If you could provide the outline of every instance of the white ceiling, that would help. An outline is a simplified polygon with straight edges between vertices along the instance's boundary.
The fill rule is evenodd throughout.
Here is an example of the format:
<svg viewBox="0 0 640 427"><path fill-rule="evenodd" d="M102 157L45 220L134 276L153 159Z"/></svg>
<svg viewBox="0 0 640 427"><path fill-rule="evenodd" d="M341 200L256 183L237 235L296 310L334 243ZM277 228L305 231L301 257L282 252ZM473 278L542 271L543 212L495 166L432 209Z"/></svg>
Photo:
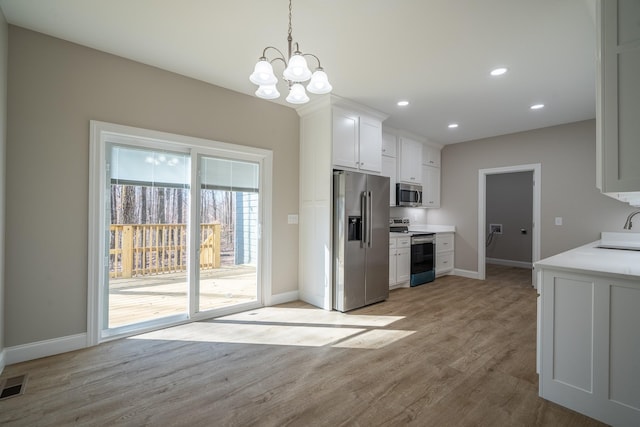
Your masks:
<svg viewBox="0 0 640 427"><path fill-rule="evenodd" d="M595 117L595 47L594 0L293 0L293 37L300 45L301 50L319 56L337 94L389 114L387 125L414 132L442 145L587 119ZM9 23L47 34L247 94L253 94L256 87L247 80L264 47L271 45L286 51L288 0L0 0L0 5ZM496 66L507 66L510 72L499 78L489 76L489 71ZM531 111L529 105L544 102L544 110ZM412 104L403 108L397 107L396 102L403 98ZM451 130L446 127L449 122L459 123L459 129ZM276 73L281 73L280 65L275 65Z"/></svg>

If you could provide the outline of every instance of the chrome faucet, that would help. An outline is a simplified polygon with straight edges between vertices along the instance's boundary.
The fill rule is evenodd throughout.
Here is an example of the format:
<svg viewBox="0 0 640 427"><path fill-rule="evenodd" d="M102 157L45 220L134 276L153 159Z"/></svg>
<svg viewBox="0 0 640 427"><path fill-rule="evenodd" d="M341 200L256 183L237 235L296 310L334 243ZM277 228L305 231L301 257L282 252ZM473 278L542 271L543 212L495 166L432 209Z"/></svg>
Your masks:
<svg viewBox="0 0 640 427"><path fill-rule="evenodd" d="M627 218L625 224L623 228L626 230L630 230L632 227L632 219L635 215L640 213L640 209L639 211L632 212Z"/></svg>

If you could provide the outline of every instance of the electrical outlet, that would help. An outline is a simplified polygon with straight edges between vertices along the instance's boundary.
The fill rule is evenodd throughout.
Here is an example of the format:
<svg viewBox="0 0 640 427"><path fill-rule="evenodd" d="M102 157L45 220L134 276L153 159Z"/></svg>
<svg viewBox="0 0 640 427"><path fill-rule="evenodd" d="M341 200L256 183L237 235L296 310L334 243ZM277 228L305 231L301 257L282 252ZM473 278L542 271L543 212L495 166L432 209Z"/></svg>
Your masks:
<svg viewBox="0 0 640 427"><path fill-rule="evenodd" d="M502 224L490 224L489 228L489 232L491 233L498 234L502 234Z"/></svg>

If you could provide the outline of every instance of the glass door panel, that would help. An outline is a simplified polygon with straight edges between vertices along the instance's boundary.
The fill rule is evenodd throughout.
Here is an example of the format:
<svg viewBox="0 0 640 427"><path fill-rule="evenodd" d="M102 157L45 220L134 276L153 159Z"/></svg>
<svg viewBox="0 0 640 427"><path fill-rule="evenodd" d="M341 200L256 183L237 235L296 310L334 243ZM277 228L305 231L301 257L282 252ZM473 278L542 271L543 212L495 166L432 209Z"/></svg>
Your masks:
<svg viewBox="0 0 640 427"><path fill-rule="evenodd" d="M224 308L244 303L258 301L258 225L260 221L259 212L259 163L202 156L199 158L200 168L200 190L199 197L200 245L198 279L198 312Z"/></svg>
<svg viewBox="0 0 640 427"><path fill-rule="evenodd" d="M108 284L105 297L107 304L103 324L108 329L140 324L175 315L188 315L188 282L187 277L188 255L188 225L190 198L190 158L188 153L184 153L122 145L110 144L107 151L109 159L108 182L110 194L108 238Z"/></svg>

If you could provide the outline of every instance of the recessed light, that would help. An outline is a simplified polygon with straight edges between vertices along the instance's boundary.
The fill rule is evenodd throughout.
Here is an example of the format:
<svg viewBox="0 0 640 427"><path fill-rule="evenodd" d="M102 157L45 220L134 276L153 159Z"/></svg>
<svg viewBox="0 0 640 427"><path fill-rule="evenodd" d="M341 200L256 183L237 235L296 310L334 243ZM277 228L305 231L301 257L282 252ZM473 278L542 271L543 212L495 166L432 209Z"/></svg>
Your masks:
<svg viewBox="0 0 640 427"><path fill-rule="evenodd" d="M530 109L535 110L541 109L544 108L545 105L543 104L535 104L530 106Z"/></svg>
<svg viewBox="0 0 640 427"><path fill-rule="evenodd" d="M398 100L397 105L403 107L401 106L405 106L409 105L409 101L403 100L404 101L399 101Z"/></svg>
<svg viewBox="0 0 640 427"><path fill-rule="evenodd" d="M448 125L448 128L453 129L458 128L459 125L456 123L452 123Z"/></svg>
<svg viewBox="0 0 640 427"><path fill-rule="evenodd" d="M504 67L500 67L492 70L491 69L490 75L493 76L499 76L505 74L508 70L508 69Z"/></svg>

